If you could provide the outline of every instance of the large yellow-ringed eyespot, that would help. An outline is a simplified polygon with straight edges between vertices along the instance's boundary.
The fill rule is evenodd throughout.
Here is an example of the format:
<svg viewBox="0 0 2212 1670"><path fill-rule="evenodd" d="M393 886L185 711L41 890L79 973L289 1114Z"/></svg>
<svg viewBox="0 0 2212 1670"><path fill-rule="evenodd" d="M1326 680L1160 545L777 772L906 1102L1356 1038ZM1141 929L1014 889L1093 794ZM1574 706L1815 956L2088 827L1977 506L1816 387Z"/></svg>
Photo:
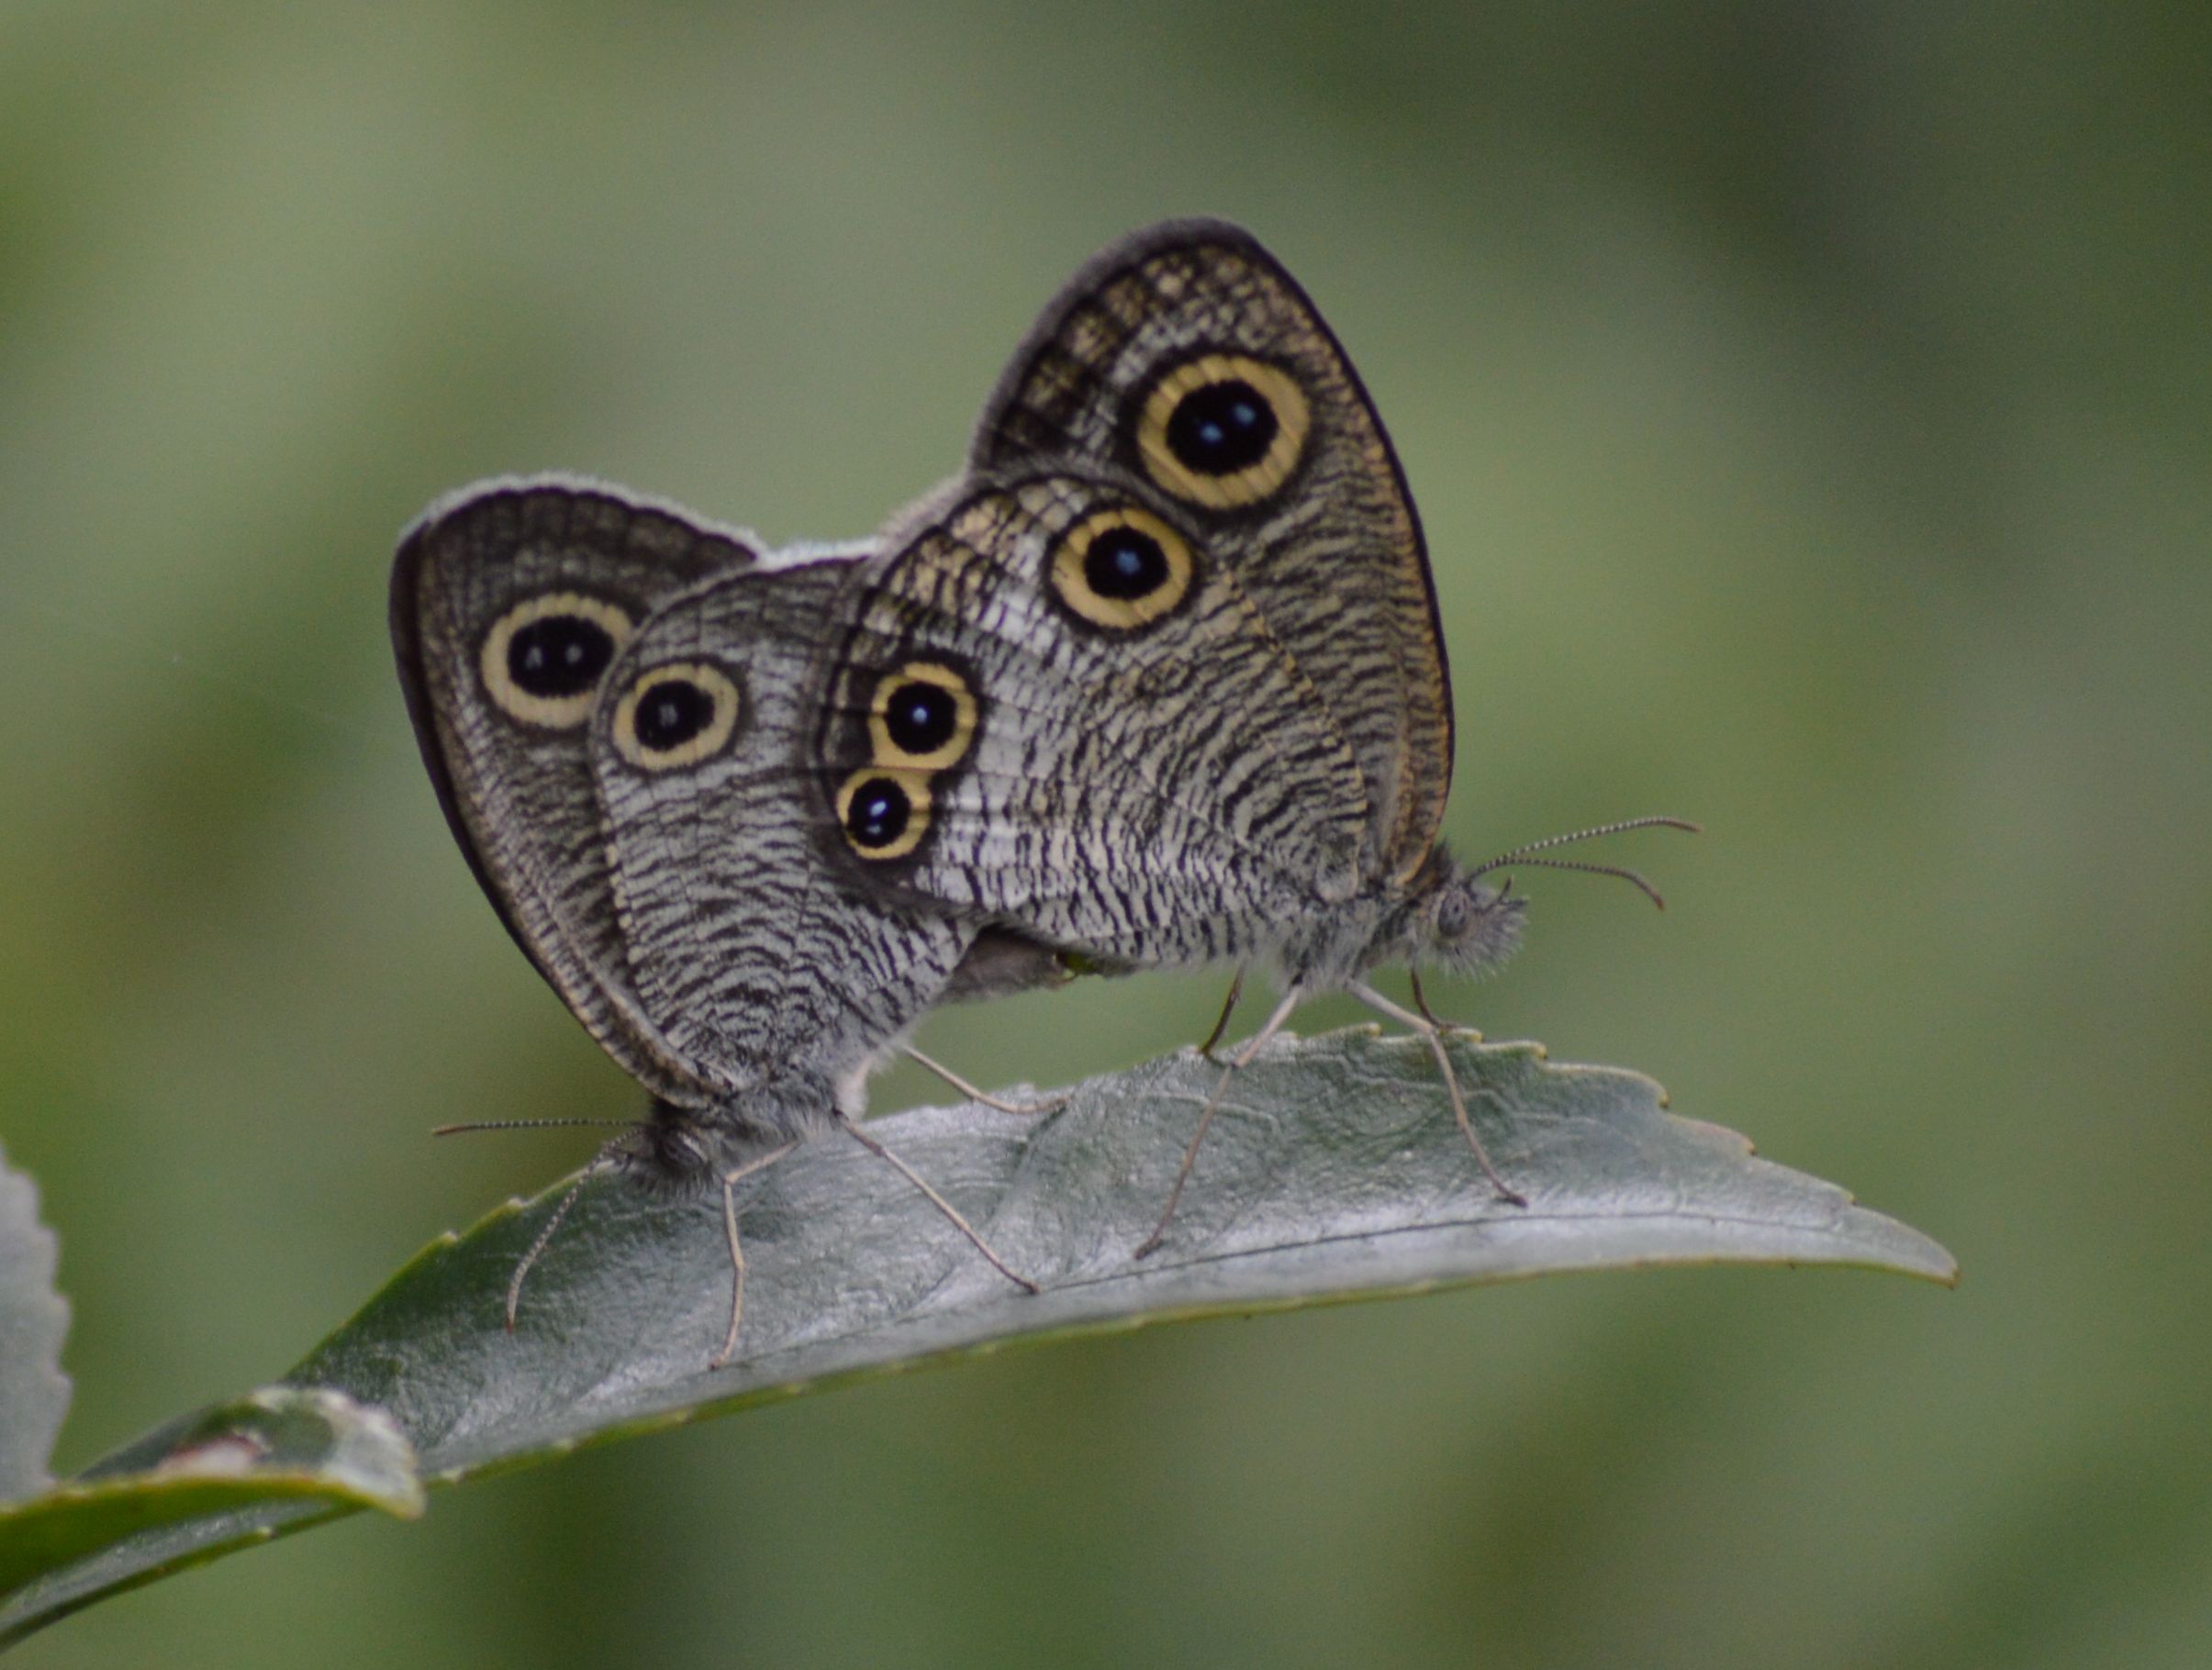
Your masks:
<svg viewBox="0 0 2212 1670"><path fill-rule="evenodd" d="M689 766L715 755L728 743L740 718L742 700L736 685L723 670L705 662L676 662L653 668L636 677L619 701L611 723L612 740L623 758L642 770L656 771Z"/></svg>
<svg viewBox="0 0 2212 1670"><path fill-rule="evenodd" d="M1244 355L1208 352L1174 366L1156 381L1142 403L1136 432L1138 456L1150 479L1175 496L1211 509L1237 509L1257 503L1279 490L1294 472L1311 431L1311 404L1292 374L1279 366Z"/></svg>
<svg viewBox="0 0 2212 1670"><path fill-rule="evenodd" d="M978 724L978 706L966 678L953 668L935 662L915 661L879 679L870 709L869 730L875 763L927 771L943 770L959 762L972 745Z"/></svg>
<svg viewBox="0 0 2212 1670"><path fill-rule="evenodd" d="M1189 543L1160 518L1138 507L1124 506L1093 513L1067 532L1052 558L1047 580L1056 597L1080 619L1108 630L1125 631L1149 625L1174 610L1190 593L1196 569Z"/></svg>
<svg viewBox="0 0 2212 1670"><path fill-rule="evenodd" d="M492 625L482 644L478 663L486 690L495 704L516 720L550 728L566 728L581 723L587 715L600 677L635 629L629 613L610 602L576 593L544 594L515 606Z"/></svg>
<svg viewBox="0 0 2212 1670"><path fill-rule="evenodd" d="M901 858L913 852L928 830L932 804L927 774L917 771L871 766L851 774L835 797L838 819L848 841L863 859L885 861Z"/></svg>

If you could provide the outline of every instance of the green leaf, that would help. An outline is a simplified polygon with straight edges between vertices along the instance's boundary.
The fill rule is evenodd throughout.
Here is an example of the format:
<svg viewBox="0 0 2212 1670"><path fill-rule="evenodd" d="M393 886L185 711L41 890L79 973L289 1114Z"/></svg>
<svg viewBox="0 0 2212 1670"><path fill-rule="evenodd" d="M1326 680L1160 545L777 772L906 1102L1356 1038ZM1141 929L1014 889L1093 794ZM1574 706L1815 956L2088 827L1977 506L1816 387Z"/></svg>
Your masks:
<svg viewBox="0 0 2212 1670"><path fill-rule="evenodd" d="M269 1538L279 1522L371 1507L405 1518L422 1511L423 1492L410 1444L389 1416L331 1389L278 1386L188 1416L140 1439L74 1480L0 1510L0 1645L102 1597Z"/></svg>
<svg viewBox="0 0 2212 1670"><path fill-rule="evenodd" d="M39 1220L38 1191L29 1178L9 1167L0 1152L0 1503L30 1495L49 1484L48 1462L71 1397L72 1385L59 1364L70 1318L68 1304L54 1288L59 1244Z"/></svg>
<svg viewBox="0 0 2212 1670"><path fill-rule="evenodd" d="M897 1171L838 1135L814 1141L741 1186L748 1286L738 1360L710 1370L727 1319L731 1273L716 1202L658 1199L614 1176L593 1178L531 1275L513 1334L502 1323L507 1282L564 1191L503 1208L426 1250L286 1378L295 1386L329 1386L391 1412L433 1484L542 1460L591 1443L963 1354L1168 1319L1263 1310L1574 1270L1695 1263L1850 1264L1951 1282L1957 1268L1944 1249L1902 1224L1854 1206L1839 1188L1760 1160L1732 1132L1666 1115L1656 1083L1620 1070L1549 1064L1536 1045L1452 1046L1488 1150L1530 1203L1520 1208L1496 1198L1476 1171L1424 1046L1363 1030L1279 1041L1237 1077L1163 1249L1141 1264L1130 1257L1158 1213L1217 1069L1190 1052L1078 1087L1063 1109L1032 1119L969 1107L913 1110L869 1128L953 1201L1043 1293L1025 1294L992 1270ZM281 1504L146 1535L109 1553L101 1582L170 1558L188 1532L198 1558L330 1511ZM35 1590L0 1612L0 1631L30 1628L43 1598Z"/></svg>

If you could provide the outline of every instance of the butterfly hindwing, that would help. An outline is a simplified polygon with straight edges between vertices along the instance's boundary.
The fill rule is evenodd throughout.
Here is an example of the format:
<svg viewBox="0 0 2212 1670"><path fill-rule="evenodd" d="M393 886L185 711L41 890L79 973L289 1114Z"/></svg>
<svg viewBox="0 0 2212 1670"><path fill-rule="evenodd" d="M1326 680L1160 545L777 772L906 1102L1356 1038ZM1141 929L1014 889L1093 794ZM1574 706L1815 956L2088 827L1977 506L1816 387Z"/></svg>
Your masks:
<svg viewBox="0 0 2212 1670"><path fill-rule="evenodd" d="M1044 473L969 489L851 576L848 633L822 689L820 752L827 818L852 862L881 885L968 916L1000 920L1106 960L1201 962L1239 952L1236 923L1301 917L1357 886L1368 810L1352 750L1300 667L1274 638L1234 567L1201 545L1180 510L1134 484Z"/></svg>

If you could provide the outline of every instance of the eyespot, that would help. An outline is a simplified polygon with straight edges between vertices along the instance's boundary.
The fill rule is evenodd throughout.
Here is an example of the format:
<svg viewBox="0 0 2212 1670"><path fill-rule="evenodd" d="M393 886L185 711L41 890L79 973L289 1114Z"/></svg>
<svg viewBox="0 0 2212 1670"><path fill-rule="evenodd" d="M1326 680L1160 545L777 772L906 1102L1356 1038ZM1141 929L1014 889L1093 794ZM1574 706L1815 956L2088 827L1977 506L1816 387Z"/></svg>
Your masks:
<svg viewBox="0 0 2212 1670"><path fill-rule="evenodd" d="M1278 491L1294 472L1311 431L1311 405L1295 378L1278 366L1245 355L1206 353L1175 365L1158 379L1142 403L1136 434L1138 455L1151 480L1178 497L1211 509L1237 509L1257 503Z"/></svg>
<svg viewBox="0 0 2212 1670"><path fill-rule="evenodd" d="M837 816L848 841L863 858L882 862L900 858L913 852L928 830L932 800L924 774L897 768L888 770L870 768L852 774L837 795Z"/></svg>
<svg viewBox="0 0 2212 1670"><path fill-rule="evenodd" d="M640 675L620 699L611 722L612 741L624 759L643 770L659 771L693 765L716 754L728 743L739 720L742 700L735 683L719 667L701 662L678 662L655 667Z"/></svg>
<svg viewBox="0 0 2212 1670"><path fill-rule="evenodd" d="M1146 626L1171 613L1191 593L1196 565L1189 544L1161 519L1134 507L1119 507L1092 514L1067 531L1053 557L1047 579L1053 594L1071 612L1091 625L1123 632Z"/></svg>
<svg viewBox="0 0 2212 1670"><path fill-rule="evenodd" d="M870 710L869 726L873 758L877 764L937 772L956 763L971 748L978 726L978 705L965 675L939 662L911 662L878 681Z"/></svg>
<svg viewBox="0 0 2212 1670"><path fill-rule="evenodd" d="M574 592L542 595L516 606L495 622L484 640L479 657L480 674L492 701L511 718L528 724L564 729L582 722L589 711L598 681L634 630L630 614L609 602Z"/></svg>

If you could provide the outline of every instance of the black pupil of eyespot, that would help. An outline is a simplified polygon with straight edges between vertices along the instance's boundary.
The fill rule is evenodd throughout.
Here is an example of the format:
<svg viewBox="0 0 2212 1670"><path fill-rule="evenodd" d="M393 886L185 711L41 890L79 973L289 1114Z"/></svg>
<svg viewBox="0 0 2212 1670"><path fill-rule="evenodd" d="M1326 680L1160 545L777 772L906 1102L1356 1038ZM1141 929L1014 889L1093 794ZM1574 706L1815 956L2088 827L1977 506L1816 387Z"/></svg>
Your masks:
<svg viewBox="0 0 2212 1670"><path fill-rule="evenodd" d="M1101 597L1123 601L1142 598L1157 590L1168 578L1168 562L1158 541L1134 527L1122 525L1101 531L1091 542L1084 556L1084 575L1091 589Z"/></svg>
<svg viewBox="0 0 2212 1670"><path fill-rule="evenodd" d="M895 842L907 828L911 807L906 794L895 782L881 777L866 780L849 799L845 826L855 841L864 848L880 848Z"/></svg>
<svg viewBox="0 0 2212 1670"><path fill-rule="evenodd" d="M650 685L638 702L634 721L636 739L644 749L658 752L674 750L695 739L709 727L714 717L715 698L698 685L686 679L667 678Z"/></svg>
<svg viewBox="0 0 2212 1670"><path fill-rule="evenodd" d="M926 755L944 747L952 739L957 724L957 706L953 691L937 685L915 681L900 685L893 690L886 708L886 728L892 740L903 752Z"/></svg>
<svg viewBox="0 0 2212 1670"><path fill-rule="evenodd" d="M616 647L611 634L596 622L573 614L554 614L531 620L512 632L508 647L508 674L515 685L529 695L543 698L571 697L591 689L612 659Z"/></svg>
<svg viewBox="0 0 2212 1670"><path fill-rule="evenodd" d="M1279 423L1270 403L1246 381L1227 377L1195 389L1178 403L1167 424L1167 442L1177 459L1188 469L1207 475L1231 475L1257 463L1267 456L1278 432Z"/></svg>

